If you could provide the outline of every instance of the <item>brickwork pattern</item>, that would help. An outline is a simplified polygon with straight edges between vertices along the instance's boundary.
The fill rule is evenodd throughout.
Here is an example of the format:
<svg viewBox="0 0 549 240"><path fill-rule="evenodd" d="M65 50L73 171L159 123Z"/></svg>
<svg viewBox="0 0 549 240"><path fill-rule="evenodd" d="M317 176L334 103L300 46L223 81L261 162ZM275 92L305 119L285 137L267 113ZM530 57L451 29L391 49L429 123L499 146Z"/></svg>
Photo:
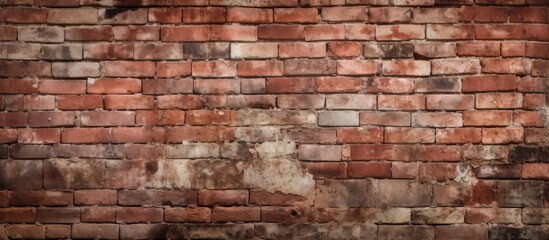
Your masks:
<svg viewBox="0 0 549 240"><path fill-rule="evenodd" d="M448 240L549 239L549 0L124 0L0 0L0 238L147 239L394 239Z"/></svg>

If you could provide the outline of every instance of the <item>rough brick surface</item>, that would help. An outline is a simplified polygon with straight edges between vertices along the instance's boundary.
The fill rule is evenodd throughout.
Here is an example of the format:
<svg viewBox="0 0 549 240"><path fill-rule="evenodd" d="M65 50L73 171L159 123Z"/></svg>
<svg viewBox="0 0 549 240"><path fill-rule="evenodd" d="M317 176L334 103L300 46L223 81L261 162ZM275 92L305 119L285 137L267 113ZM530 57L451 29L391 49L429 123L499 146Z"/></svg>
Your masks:
<svg viewBox="0 0 549 240"><path fill-rule="evenodd" d="M549 239L549 0L152 0L0 0L0 239L401 239L442 240Z"/></svg>

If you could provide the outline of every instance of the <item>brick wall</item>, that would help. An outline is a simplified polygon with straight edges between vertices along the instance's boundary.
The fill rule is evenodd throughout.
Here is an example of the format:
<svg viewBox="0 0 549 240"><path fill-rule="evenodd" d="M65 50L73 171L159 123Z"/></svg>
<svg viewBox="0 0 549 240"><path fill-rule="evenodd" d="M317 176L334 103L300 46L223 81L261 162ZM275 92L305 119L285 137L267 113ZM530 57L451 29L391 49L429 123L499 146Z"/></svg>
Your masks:
<svg viewBox="0 0 549 240"><path fill-rule="evenodd" d="M476 239L549 239L549 110L547 106L549 83L549 0L127 0L0 0L0 238L59 238L144 239L148 238L197 239Z"/></svg>

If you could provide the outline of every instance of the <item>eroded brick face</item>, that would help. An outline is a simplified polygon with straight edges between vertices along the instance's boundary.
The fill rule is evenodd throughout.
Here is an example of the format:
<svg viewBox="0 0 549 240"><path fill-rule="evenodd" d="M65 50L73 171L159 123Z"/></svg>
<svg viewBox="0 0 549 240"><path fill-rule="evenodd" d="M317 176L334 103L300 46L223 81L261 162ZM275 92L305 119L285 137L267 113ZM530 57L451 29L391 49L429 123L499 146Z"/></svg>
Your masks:
<svg viewBox="0 0 549 240"><path fill-rule="evenodd" d="M489 240L512 239L549 239L549 16L549 0L162 0L154 1L28 0L0 0L0 239L354 239Z"/></svg>

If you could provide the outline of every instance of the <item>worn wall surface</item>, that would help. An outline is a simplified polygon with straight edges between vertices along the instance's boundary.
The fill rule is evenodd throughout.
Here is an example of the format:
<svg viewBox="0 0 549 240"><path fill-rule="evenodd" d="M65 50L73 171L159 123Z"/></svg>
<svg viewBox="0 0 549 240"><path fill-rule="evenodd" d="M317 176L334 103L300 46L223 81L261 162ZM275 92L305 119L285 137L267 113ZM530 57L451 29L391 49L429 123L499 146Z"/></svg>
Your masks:
<svg viewBox="0 0 549 240"><path fill-rule="evenodd" d="M0 238L203 239L475 239L549 239L549 110L547 106L549 79L549 0L157 0L0 0Z"/></svg>

